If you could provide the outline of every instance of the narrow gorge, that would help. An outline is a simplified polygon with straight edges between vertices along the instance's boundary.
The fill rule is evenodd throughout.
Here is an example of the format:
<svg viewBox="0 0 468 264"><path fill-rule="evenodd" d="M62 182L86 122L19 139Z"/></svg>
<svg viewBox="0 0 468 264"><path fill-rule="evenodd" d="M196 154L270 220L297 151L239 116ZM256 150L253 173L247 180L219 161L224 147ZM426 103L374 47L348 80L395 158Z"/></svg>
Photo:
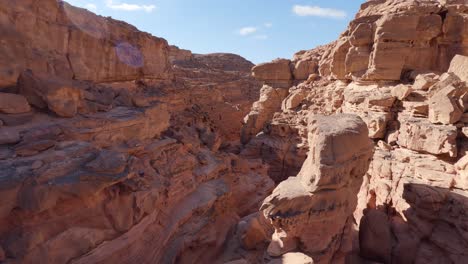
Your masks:
<svg viewBox="0 0 468 264"><path fill-rule="evenodd" d="M57 0L2 0L0 6L0 244L0 263L10 264L173 263L256 264L389 263L468 263L468 0L372 0L365 2L338 40L326 45L298 52L291 58L256 65L238 55L226 53L196 54L169 44L166 40L141 31L130 25Z"/></svg>

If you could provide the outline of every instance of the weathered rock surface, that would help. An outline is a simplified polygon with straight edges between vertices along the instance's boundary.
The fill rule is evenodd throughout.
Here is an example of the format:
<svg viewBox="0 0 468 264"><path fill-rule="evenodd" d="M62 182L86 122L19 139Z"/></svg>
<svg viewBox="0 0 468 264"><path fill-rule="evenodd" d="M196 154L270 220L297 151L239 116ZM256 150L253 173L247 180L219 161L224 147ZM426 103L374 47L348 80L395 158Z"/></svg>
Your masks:
<svg viewBox="0 0 468 264"><path fill-rule="evenodd" d="M288 90L281 88L274 88L270 86L264 85L260 91L260 99L254 103L251 112L245 117L244 122L245 124L242 129L241 133L241 137L242 143L248 143L251 138L261 131L262 131L267 122L272 118L274 113L282 108L277 108L285 98L287 94Z"/></svg>
<svg viewBox="0 0 468 264"><path fill-rule="evenodd" d="M276 103L276 111L260 132L250 138L242 153L257 158L270 165L269 176L279 184L271 196L265 201L264 210L275 228L269 247L263 249L274 256L300 251L312 257L314 261L327 261L327 252L332 251L333 263L465 263L467 258L468 243L462 222L466 222L463 212L468 204L467 182L468 124L466 69L467 57L465 12L468 8L466 1L405 1L381 0L365 2L355 19L339 40L313 50L299 52L291 60L292 81L291 87L280 105ZM342 230L332 229L347 217L336 217L335 221L318 228L322 215L305 214L303 209L315 206L313 200L323 194L319 185L319 177L315 177L312 190L298 179L307 171L311 174L324 168L316 165L321 160L311 154L318 145L308 135L313 132L307 125L307 116L314 114L334 115L342 113L360 116L367 126L368 135L374 142L374 155L362 183L346 201L357 199L354 213ZM306 68L299 61L317 62L319 75L312 72L309 79L297 78L293 73ZM327 236L342 237L339 249L329 246ZM339 203L343 197L335 194L332 202ZM313 243L308 243L319 235L322 239ZM320 251L315 248L325 244ZM350 150L360 144L354 143ZM331 210L339 211L335 205ZM338 192L332 188L326 191Z"/></svg>
<svg viewBox="0 0 468 264"><path fill-rule="evenodd" d="M38 77L33 74L32 71L25 71L19 76L18 83L18 89L20 93L25 96L30 104L40 108L47 108L62 117L72 117L76 115L81 102L84 96L82 90L74 86L71 80L54 79L50 76L44 77Z"/></svg>
<svg viewBox="0 0 468 264"><path fill-rule="evenodd" d="M468 76L466 70L467 65L468 67L468 59L466 56L456 55L452 60L450 66L448 70L448 72L452 73L459 77L463 82L468 82Z"/></svg>
<svg viewBox="0 0 468 264"><path fill-rule="evenodd" d="M438 1L434 0L422 1L408 1L388 0L386 1L369 1L363 4L355 19L351 22L347 30L336 43L327 58L322 58L320 73L331 73L333 78L342 79L389 80L398 80L408 72L413 71L430 71L443 72L447 70L453 57L457 54L468 55L468 50L465 43L466 33L465 29L466 19L463 13L467 5L462 1Z"/></svg>
<svg viewBox="0 0 468 264"><path fill-rule="evenodd" d="M0 30L4 33L0 46L0 195L0 263L210 263L219 259L239 221L256 212L262 201L274 187L261 161L238 156L242 120L259 94L259 83L249 74L253 64L239 56L231 54L196 55L169 45L166 41L141 32L122 22L97 16L89 12L56 0L38 1L6 1L0 8ZM254 247L265 242L253 231L245 231L243 243ZM246 230L263 227L263 222L252 221ZM223 261L241 257L236 252L222 257ZM266 228L263 235L267 240L271 236Z"/></svg>
<svg viewBox="0 0 468 264"><path fill-rule="evenodd" d="M389 223L386 214L377 210L371 210L365 214L361 220L359 233L360 249L361 255L368 259L384 263L391 263L391 258L390 260L392 246L391 241L392 240Z"/></svg>
<svg viewBox="0 0 468 264"><path fill-rule="evenodd" d="M258 65L252 68L252 75L256 78L266 83L265 84L277 87L287 88L290 86L293 76L291 69L291 61L284 59L279 59L272 62Z"/></svg>
<svg viewBox="0 0 468 264"><path fill-rule="evenodd" d="M7 114L18 114L30 112L31 109L29 104L25 97L24 97L20 95L8 93L0 93L0 112Z"/></svg>
<svg viewBox="0 0 468 264"><path fill-rule="evenodd" d="M221 53L203 55L180 49L122 22L98 16L60 1L19 0L2 3L0 13L0 156L0 262L11 263L415 263L467 263L468 162L467 3L459 0L374 0L364 3L356 17L337 41L311 50L297 52L291 60L281 59L257 66L237 55Z"/></svg>
<svg viewBox="0 0 468 264"><path fill-rule="evenodd" d="M358 117L350 115L341 115L330 117L310 115L309 120L309 141L312 146L307 159L297 177L292 177L278 185L271 195L264 202L261 209L265 215L272 223L275 228L275 232L267 252L273 256L279 256L298 249L312 256L315 263L330 263L341 245L343 228L349 228L348 223L357 204L357 194L361 185L363 176L367 170L372 156L373 148L371 140L367 136L368 132L365 123Z"/></svg>
<svg viewBox="0 0 468 264"><path fill-rule="evenodd" d="M5 1L0 8L0 24L3 35L0 51L1 52L0 87L14 86L18 77L25 69L31 69L34 73L54 75L66 79L70 78L100 82L105 81L115 81L134 80L145 76L156 79L167 78L170 70L169 55L169 48L166 41L139 31L134 27L123 22L97 16L87 10L74 7L65 2L53 0L38 1L34 0L22 0L18 1Z"/></svg>
<svg viewBox="0 0 468 264"><path fill-rule="evenodd" d="M457 145L457 138L458 132L456 126L434 125L424 119L411 118L402 120L398 138L398 144L402 147L417 151L430 153L435 155L446 154L450 155L452 157L456 157L458 148Z"/></svg>

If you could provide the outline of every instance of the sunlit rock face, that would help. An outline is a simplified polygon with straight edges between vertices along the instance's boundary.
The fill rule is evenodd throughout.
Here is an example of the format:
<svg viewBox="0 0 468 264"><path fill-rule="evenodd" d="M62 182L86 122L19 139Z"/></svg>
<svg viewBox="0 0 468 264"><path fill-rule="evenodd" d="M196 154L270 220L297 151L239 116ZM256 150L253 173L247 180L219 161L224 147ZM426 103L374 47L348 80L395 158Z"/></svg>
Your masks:
<svg viewBox="0 0 468 264"><path fill-rule="evenodd" d="M60 1L6 0L0 6L0 195L0 263L232 263L466 263L468 248L466 211L468 206L468 53L466 47L466 2L459 0L442 1L376 0L366 2L348 28L337 41L311 50L297 52L291 59L281 59L256 66L237 55L220 53L203 55L180 49L122 22L98 16Z"/></svg>
<svg viewBox="0 0 468 264"><path fill-rule="evenodd" d="M106 81L118 81L133 80L144 76L155 79L162 79L167 78L171 67L169 63L169 47L166 40L139 31L134 27L126 23L98 16L84 9L74 7L65 2L53 0L22 0L18 1L3 1L0 10L0 30L2 34L2 41L0 51L0 87L13 86L22 70L30 69L36 73L53 75L64 78L99 82Z"/></svg>
<svg viewBox="0 0 468 264"><path fill-rule="evenodd" d="M98 16L60 1L4 1L0 8L0 30L3 34L0 46L0 202L0 263L212 263L225 250L225 244L241 218L256 213L262 201L274 187L273 182L267 175L267 167L261 161L240 157L240 132L243 118L259 95L259 82L249 75L253 63L233 54L214 54L200 55L168 45L166 41L139 31L126 23Z"/></svg>
<svg viewBox="0 0 468 264"><path fill-rule="evenodd" d="M274 259L281 259L288 252L300 251L320 263L420 263L466 263L468 248L464 212L468 204L467 180L468 122L467 61L465 12L468 8L466 1L408 1L376 0L364 3L353 21L338 40L312 50L298 52L290 61L291 85L280 105L271 100L260 99L252 108L253 112L266 113L273 118L261 121L262 130L251 133L246 142L243 154L260 158L271 167L267 173L278 184L275 190L264 202L263 211L275 229L268 244L262 248ZM355 202L353 217L346 218L345 213L328 224L322 216L303 210L316 206L315 200L323 194L317 186L310 188L301 179L306 171L311 174L321 171L320 159L313 154L317 147L316 139L307 136L314 132L308 121L313 114L338 115L343 113L359 116L367 127L367 135L374 143L373 158L358 190L349 195L346 201ZM269 66L270 74L254 75L267 84L279 76L278 69ZM335 228L347 220L354 227L340 231ZM336 194L326 202L339 204L343 196ZM331 238L343 238L339 247L335 247ZM253 122L246 122L243 129L251 131ZM269 111L259 111L259 103L268 106ZM355 143L347 149L351 151L360 144L357 139ZM330 188L330 192L338 193L337 188ZM342 207L330 206L335 212ZM343 165L338 161L334 166L338 168ZM252 111L245 119L251 121ZM271 62L276 66L282 59Z"/></svg>
<svg viewBox="0 0 468 264"><path fill-rule="evenodd" d="M358 117L353 115L317 116L312 114L309 118L309 141L312 147L308 153L308 157L297 177L292 177L280 183L269 197L265 199L261 208L266 218L270 220L275 229L271 242L268 248L268 253L273 256L280 256L288 252L299 250L311 255L315 263L332 263L344 240L344 229L351 228L352 216L357 204L357 197L364 175L368 169L373 152L373 143L368 137L367 125Z"/></svg>
<svg viewBox="0 0 468 264"><path fill-rule="evenodd" d="M331 73L333 77L338 79L391 80L398 80L410 71L425 71L446 72L452 59L456 54L463 54L468 55L468 48L466 41L468 34L464 12L467 8L465 1L439 1L435 0L413 1L404 1L394 0L380 1L376 0L364 3L355 18L334 46L327 59L322 61L321 74Z"/></svg>

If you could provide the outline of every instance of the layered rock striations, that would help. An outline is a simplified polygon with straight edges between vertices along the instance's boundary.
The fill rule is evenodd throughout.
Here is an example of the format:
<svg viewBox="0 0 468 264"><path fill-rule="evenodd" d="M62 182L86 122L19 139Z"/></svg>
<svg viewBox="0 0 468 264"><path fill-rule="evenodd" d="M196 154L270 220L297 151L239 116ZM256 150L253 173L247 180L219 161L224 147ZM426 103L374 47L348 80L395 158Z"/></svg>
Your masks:
<svg viewBox="0 0 468 264"><path fill-rule="evenodd" d="M199 55L168 45L166 41L152 36L122 22L98 16L60 1L7 1L0 6L2 40L0 44L0 194L0 263L194 263L213 262L224 249L224 244L241 218L257 211L262 201L274 187L261 161L239 157L240 130L243 118L259 95L259 83L249 75L253 64L239 56L230 54Z"/></svg>
<svg viewBox="0 0 468 264"><path fill-rule="evenodd" d="M123 22L97 16L87 10L74 7L65 2L49 0L44 1L26 0L19 1L5 1L0 9L1 30L3 34L1 48L1 81L0 86L13 86L21 72L26 69L30 69L37 73L45 73L61 77L100 82L105 81L115 81L134 80L144 75L150 78L159 79L167 78L170 70L169 57L169 46L164 39L154 37L147 33L141 32L134 27Z"/></svg>
<svg viewBox="0 0 468 264"><path fill-rule="evenodd" d="M356 17L338 40L327 58L321 61L321 74L330 72L333 77L338 79L391 80L398 81L410 71L423 71L444 72L448 69L451 59L457 54L467 54L466 37L466 18L464 14L467 7L465 2L456 0L442 1L429 0L419 1L382 1L377 0L364 3Z"/></svg>
<svg viewBox="0 0 468 264"><path fill-rule="evenodd" d="M243 129L252 129L252 117L259 112L272 118L261 121L245 141L244 154L260 158L270 166L268 175L279 184L273 193L265 202L263 209L275 229L269 248L264 245L264 250L275 256L290 252L299 251L308 255L317 263L366 263L370 261L382 263L464 263L467 259L468 241L466 237L464 212L468 203L466 180L468 98L466 72L468 61L465 39L466 16L465 11L468 7L466 1L408 1L377 0L365 2L347 29L336 42L307 51L298 52L289 63L289 69L281 66L285 60L274 60L267 69L271 73L253 74L267 85L278 85L278 76L290 76L288 89L282 80L283 101L279 105L276 98L265 102L262 96L270 96L264 91L247 118ZM304 208L314 208L317 187L309 189L299 179L304 176L304 168L311 174L322 166L313 151L317 149L317 141L308 136L315 131L308 123L308 117L315 114L334 115L343 113L359 116L367 126L367 136L374 141L374 154L359 190L348 195L348 201L358 200L352 217L341 216L331 223L320 226L321 215L306 214ZM327 238L334 235L345 238L342 247L337 250ZM332 230L335 226L341 226L346 219L353 225L350 229ZM360 145L356 142L348 151L358 150ZM333 202L339 203L342 196L335 194ZM313 240L315 236L320 236L318 242ZM260 104L269 107L258 108Z"/></svg>
<svg viewBox="0 0 468 264"><path fill-rule="evenodd" d="M357 196L365 174L368 169L373 152L373 143L368 137L367 125L358 117L351 115L323 116L316 116L312 114L309 118L309 141L312 147L308 153L308 157L297 177L291 177L279 184L270 196L265 199L261 208L267 219L271 220L275 230L267 252L273 256L280 256L287 252L299 250L311 255L316 263L332 263L337 261L335 256L344 242L344 229L349 229L353 220L353 213L357 205Z"/></svg>
<svg viewBox="0 0 468 264"><path fill-rule="evenodd" d="M458 0L437 1L433 0L410 1L374 0L364 3L356 17L337 41L311 50L298 52L291 60L281 59L255 66L238 55L220 53L202 55L178 48L122 22L98 16L60 1L7 1L0 6L0 29L3 34L0 44L0 243L0 263L11 263L376 263L466 263L468 248L466 211L468 206L468 52L465 46L467 2Z"/></svg>

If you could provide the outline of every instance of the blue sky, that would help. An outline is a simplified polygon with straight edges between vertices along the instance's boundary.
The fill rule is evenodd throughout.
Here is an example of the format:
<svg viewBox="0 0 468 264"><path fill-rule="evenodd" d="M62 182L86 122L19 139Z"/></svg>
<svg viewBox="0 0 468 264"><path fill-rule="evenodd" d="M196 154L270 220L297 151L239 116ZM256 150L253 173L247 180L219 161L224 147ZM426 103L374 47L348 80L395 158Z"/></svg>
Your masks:
<svg viewBox="0 0 468 264"><path fill-rule="evenodd" d="M67 0L71 4L86 8L98 14L125 21L135 26L141 30L166 39L170 44L199 53L227 52L239 54L255 63L267 62L279 57L284 58L291 58L294 53L303 49L310 49L318 45L325 44L334 40L344 31L364 0Z"/></svg>

